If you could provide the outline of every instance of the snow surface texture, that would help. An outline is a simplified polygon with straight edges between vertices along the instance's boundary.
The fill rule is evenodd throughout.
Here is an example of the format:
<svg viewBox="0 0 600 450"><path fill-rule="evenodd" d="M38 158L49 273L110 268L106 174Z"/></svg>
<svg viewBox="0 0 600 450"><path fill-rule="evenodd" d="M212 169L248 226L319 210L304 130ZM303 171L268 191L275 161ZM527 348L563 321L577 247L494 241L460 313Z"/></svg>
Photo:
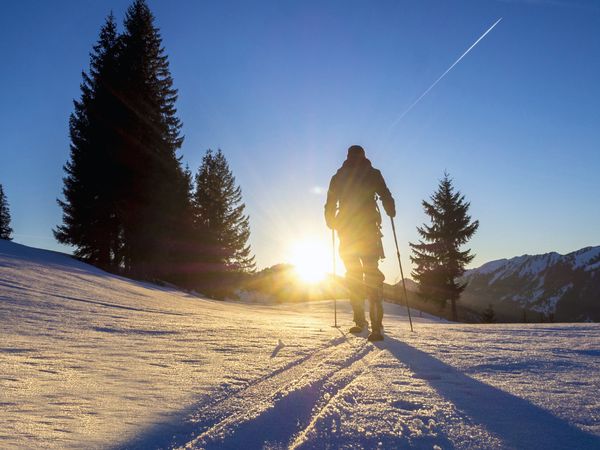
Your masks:
<svg viewBox="0 0 600 450"><path fill-rule="evenodd" d="M411 333L401 307L386 304L386 341L375 345L345 332L351 320L346 301L338 301L342 330L331 327L331 301L283 306L211 301L178 291L116 277L62 255L0 240L0 448L397 448L474 448L573 449L600 448L600 324L549 325L463 325L443 323L415 314L415 333Z"/></svg>

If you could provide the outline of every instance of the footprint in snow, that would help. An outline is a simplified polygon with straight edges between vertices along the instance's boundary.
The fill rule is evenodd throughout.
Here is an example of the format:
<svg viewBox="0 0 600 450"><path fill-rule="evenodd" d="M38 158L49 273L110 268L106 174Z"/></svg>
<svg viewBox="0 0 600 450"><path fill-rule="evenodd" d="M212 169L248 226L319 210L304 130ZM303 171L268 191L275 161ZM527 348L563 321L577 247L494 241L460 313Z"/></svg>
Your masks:
<svg viewBox="0 0 600 450"><path fill-rule="evenodd" d="M396 408L404 410L413 411L418 409L422 406L412 402L403 400L396 400L398 401L394 401L390 404L395 408Z"/></svg>

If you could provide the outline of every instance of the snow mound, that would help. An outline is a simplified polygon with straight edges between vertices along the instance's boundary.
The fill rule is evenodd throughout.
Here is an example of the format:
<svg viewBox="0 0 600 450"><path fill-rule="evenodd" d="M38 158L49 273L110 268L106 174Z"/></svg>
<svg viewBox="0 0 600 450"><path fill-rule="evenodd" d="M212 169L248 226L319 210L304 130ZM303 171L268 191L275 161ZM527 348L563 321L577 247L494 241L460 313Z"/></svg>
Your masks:
<svg viewBox="0 0 600 450"><path fill-rule="evenodd" d="M600 326L596 324L554 325L463 325L442 323L429 318L414 318L416 333L410 333L402 306L385 304L385 341L374 346L363 337L345 333L352 320L347 301L338 301L340 329L332 327L332 301L275 306L257 303L213 301L174 289L114 276L64 255L0 241L0 409L0 448L304 448L600 448L600 385Z"/></svg>

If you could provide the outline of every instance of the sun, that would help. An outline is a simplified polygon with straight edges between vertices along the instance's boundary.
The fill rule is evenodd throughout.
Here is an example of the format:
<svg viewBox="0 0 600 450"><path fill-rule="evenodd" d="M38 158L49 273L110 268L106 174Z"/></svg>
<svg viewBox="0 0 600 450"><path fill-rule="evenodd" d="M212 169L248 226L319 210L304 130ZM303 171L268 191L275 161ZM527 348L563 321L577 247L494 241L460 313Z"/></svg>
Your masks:
<svg viewBox="0 0 600 450"><path fill-rule="evenodd" d="M326 245L316 240L308 239L296 242L291 248L290 262L294 265L297 276L303 281L307 283L316 283L325 279L327 273L331 271L331 255L328 253Z"/></svg>

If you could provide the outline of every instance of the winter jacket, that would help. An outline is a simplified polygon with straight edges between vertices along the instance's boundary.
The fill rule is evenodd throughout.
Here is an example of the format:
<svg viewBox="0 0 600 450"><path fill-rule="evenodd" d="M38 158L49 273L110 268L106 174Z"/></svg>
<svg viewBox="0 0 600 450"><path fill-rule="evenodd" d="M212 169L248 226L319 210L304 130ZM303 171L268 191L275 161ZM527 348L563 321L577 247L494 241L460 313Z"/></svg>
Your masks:
<svg viewBox="0 0 600 450"><path fill-rule="evenodd" d="M328 226L338 231L341 243L360 240L366 240L376 245L375 237L381 247L380 234L381 216L376 201L378 197L382 202L386 212L390 217L395 217L395 202L379 170L373 168L369 160L365 158L346 159L336 174L332 177L327 195L327 201L325 207L325 218Z"/></svg>

